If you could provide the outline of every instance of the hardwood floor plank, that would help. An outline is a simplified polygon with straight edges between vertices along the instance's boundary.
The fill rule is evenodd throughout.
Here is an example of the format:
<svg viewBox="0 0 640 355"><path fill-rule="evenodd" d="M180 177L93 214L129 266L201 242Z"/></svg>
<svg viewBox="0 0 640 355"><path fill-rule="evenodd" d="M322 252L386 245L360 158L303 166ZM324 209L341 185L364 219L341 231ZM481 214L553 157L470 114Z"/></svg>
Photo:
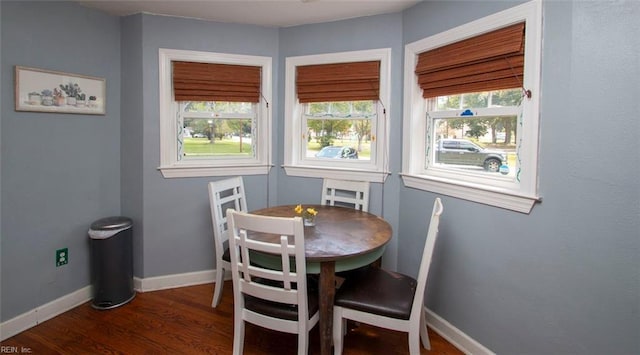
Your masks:
<svg viewBox="0 0 640 355"><path fill-rule="evenodd" d="M2 342L0 346L12 346L29 349L34 354L231 354L233 345L233 294L231 281L227 281L224 287L222 301L216 309L211 307L213 284L199 285L159 291L140 293L128 304L109 310L96 310L86 303L21 333ZM392 354L408 354L407 334L364 325L349 330L345 338L344 355ZM246 324L244 353L248 355L296 354L297 339L295 335L282 333ZM463 354L433 331L429 331L432 347L431 352L421 348L421 354ZM320 354L318 326L310 332L309 354Z"/></svg>

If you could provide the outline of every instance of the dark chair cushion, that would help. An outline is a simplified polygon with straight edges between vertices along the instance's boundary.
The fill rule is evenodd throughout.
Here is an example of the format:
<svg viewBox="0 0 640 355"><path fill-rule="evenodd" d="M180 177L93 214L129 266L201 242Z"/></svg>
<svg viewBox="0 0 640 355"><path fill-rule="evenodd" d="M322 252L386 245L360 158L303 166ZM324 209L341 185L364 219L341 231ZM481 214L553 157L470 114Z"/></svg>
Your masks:
<svg viewBox="0 0 640 355"><path fill-rule="evenodd" d="M223 246L225 247L224 254L223 252L222 258L224 261L231 262L230 255L230 248L229 250L228 245Z"/></svg>
<svg viewBox="0 0 640 355"><path fill-rule="evenodd" d="M410 316L412 304L415 294L417 284L416 280L408 276L374 267L369 267L360 270L356 273L351 274L344 282L336 292L334 304L340 306L369 313L400 319L408 320Z"/></svg>
<svg viewBox="0 0 640 355"><path fill-rule="evenodd" d="M255 312L282 319L285 319L295 321L298 319L298 309L297 305L284 304L282 303L268 301L251 296L245 294L245 308ZM309 317L313 316L319 309L318 293L308 289L308 301Z"/></svg>

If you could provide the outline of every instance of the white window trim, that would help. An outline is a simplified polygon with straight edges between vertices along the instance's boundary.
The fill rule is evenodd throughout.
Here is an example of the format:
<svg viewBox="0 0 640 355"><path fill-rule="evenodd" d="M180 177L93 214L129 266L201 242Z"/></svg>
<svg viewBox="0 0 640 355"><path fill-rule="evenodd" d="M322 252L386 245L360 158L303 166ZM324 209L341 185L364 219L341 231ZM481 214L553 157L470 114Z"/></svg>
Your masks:
<svg viewBox="0 0 640 355"><path fill-rule="evenodd" d="M539 0L535 0L477 20L406 45L405 50L403 144L403 160L401 176L405 185L409 187L442 194L528 214L536 202L542 199L538 196L537 185L538 176L537 172L539 128L540 70L541 57L542 5ZM526 21L525 75L523 79L523 86L533 92L532 98L523 100L523 114L526 119L527 128L522 130L521 137L525 143L519 152L521 159L526 165L527 172L520 181L519 191L476 184L472 182L446 177L424 174L424 164L426 145L425 133L427 121L425 117L425 102L414 71L419 53L512 24Z"/></svg>
<svg viewBox="0 0 640 355"><path fill-rule="evenodd" d="M361 180L373 182L384 182L388 174L388 148L387 144L389 132L388 121L390 114L390 68L391 48L378 49L292 57L287 57L285 63L285 125L284 168L287 175L305 177L323 178L328 177L350 180ZM302 139L296 139L301 131L301 106L297 100L295 80L297 66L349 62L369 61L380 60L380 100L386 111L386 115L378 114L375 135L376 157L369 162L361 164L350 162L332 162L333 166L311 165L303 161L299 155Z"/></svg>
<svg viewBox="0 0 640 355"><path fill-rule="evenodd" d="M271 148L272 110L271 106L264 103L271 103L272 57L243 55L159 48L159 90L160 112L160 164L159 169L165 178L199 177L237 175L251 175L268 174L271 164ZM176 104L173 98L171 67L171 61L183 61L257 66L261 66L261 94L263 98L257 106L256 155L253 159L244 158L234 159L204 160L177 160L178 149L176 135L177 130L176 109Z"/></svg>

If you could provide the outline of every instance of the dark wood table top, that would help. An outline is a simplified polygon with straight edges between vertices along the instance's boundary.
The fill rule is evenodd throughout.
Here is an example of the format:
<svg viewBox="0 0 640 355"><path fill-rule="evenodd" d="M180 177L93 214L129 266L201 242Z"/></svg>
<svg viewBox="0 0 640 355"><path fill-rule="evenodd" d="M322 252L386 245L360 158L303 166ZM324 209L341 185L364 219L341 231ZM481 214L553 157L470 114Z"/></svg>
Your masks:
<svg viewBox="0 0 640 355"><path fill-rule="evenodd" d="M371 253L372 251L382 247L391 239L392 229L388 222L373 214L344 207L313 205L303 205L304 208L312 207L318 211L315 221L316 225L312 227L305 227L305 247L307 260L312 262L335 261ZM294 210L296 205L281 205L257 210L250 213L268 216L287 217L299 216ZM278 237L273 236L273 240L264 239L266 241L278 242Z"/></svg>

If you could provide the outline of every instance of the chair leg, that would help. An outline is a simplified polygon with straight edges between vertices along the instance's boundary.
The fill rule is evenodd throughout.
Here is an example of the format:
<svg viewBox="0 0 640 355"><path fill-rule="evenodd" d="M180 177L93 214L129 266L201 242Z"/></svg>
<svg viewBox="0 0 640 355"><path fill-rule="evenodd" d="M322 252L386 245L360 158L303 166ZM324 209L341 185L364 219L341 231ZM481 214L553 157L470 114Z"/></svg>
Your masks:
<svg viewBox="0 0 640 355"><path fill-rule="evenodd" d="M308 331L306 330L301 330L298 334L298 355L307 355L308 353Z"/></svg>
<svg viewBox="0 0 640 355"><path fill-rule="evenodd" d="M235 315L234 328L233 351L233 355L239 355L243 354L244 336L245 327L245 323L241 315ZM237 309L235 311L237 314L242 312Z"/></svg>
<svg viewBox="0 0 640 355"><path fill-rule="evenodd" d="M222 291L224 283L224 277L225 271L223 267L222 266L218 266L216 270L216 279L214 287L214 293L212 301L212 307L214 308L218 306L221 300L222 296Z"/></svg>
<svg viewBox="0 0 640 355"><path fill-rule="evenodd" d="M408 336L409 344L409 351L410 355L419 355L420 353L420 338L419 331L416 329L411 329L409 332Z"/></svg>
<svg viewBox="0 0 640 355"><path fill-rule="evenodd" d="M343 348L343 342L344 330L346 323L346 319L343 320L342 316L342 312L340 307L334 307L333 314L333 335L334 355L338 355L342 354Z"/></svg>
<svg viewBox="0 0 640 355"><path fill-rule="evenodd" d="M422 344L425 349L429 350L431 349L430 344L427 327L426 318L426 314L424 309L423 307L420 317L420 339L422 340Z"/></svg>

